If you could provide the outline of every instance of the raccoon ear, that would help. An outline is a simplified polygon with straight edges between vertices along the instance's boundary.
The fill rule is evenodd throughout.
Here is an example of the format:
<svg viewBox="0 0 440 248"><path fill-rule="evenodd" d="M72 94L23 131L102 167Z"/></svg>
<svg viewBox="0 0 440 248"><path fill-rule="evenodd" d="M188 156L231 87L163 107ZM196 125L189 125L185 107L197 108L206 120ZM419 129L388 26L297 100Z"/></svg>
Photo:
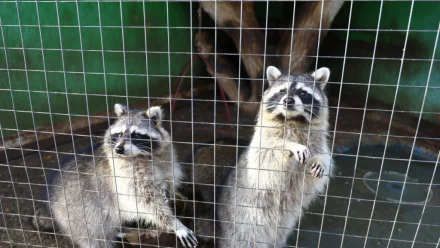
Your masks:
<svg viewBox="0 0 440 248"><path fill-rule="evenodd" d="M322 67L311 74L311 75L314 79L315 80L319 82L319 86L322 90L326 87L325 86L329 79L330 75L330 71L328 68L324 67Z"/></svg>
<svg viewBox="0 0 440 248"><path fill-rule="evenodd" d="M128 110L127 107L121 104L115 104L114 109L115 114L119 117L126 114Z"/></svg>
<svg viewBox="0 0 440 248"><path fill-rule="evenodd" d="M151 107L145 112L146 116L150 118L150 119L156 126L160 126L163 114L162 108L158 106L154 106L152 107Z"/></svg>
<svg viewBox="0 0 440 248"><path fill-rule="evenodd" d="M273 66L269 66L266 71L267 76L269 83L270 86L274 85L273 84L282 74L279 69Z"/></svg>

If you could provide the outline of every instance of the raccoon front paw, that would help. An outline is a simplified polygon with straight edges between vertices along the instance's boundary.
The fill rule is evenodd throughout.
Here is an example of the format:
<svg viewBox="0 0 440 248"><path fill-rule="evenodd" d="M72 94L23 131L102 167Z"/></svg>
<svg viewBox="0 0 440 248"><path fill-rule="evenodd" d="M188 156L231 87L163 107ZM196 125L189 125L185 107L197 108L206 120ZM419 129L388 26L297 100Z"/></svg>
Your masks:
<svg viewBox="0 0 440 248"><path fill-rule="evenodd" d="M193 231L188 228L178 220L176 218L175 222L176 226L174 227L176 228L175 231L176 236L180 239L181 242L184 247L196 247L198 243L197 239L193 233Z"/></svg>
<svg viewBox="0 0 440 248"><path fill-rule="evenodd" d="M161 190L161 194L163 198L165 203L168 204L169 202L169 192L165 189L162 188Z"/></svg>
<svg viewBox="0 0 440 248"><path fill-rule="evenodd" d="M302 164L305 164L310 156L310 152L308 148L306 146L299 144L291 144L289 148L290 156L294 156L296 160Z"/></svg>
<svg viewBox="0 0 440 248"><path fill-rule="evenodd" d="M314 177L318 178L322 178L324 174L324 169L322 165L318 163L314 162L310 168L310 172Z"/></svg>
<svg viewBox="0 0 440 248"><path fill-rule="evenodd" d="M196 247L198 243L197 239L193 232L190 229L183 226L184 227L175 231L176 236L179 237L179 238L181 242L184 247Z"/></svg>
<svg viewBox="0 0 440 248"><path fill-rule="evenodd" d="M146 230L144 234L147 239L152 238L157 238L159 236L159 232L156 230Z"/></svg>

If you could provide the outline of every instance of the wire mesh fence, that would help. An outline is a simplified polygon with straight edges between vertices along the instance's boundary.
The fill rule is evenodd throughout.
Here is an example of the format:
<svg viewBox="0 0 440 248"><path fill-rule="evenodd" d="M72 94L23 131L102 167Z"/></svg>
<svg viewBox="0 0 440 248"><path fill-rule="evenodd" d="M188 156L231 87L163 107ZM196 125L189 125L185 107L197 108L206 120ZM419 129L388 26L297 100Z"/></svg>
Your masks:
<svg viewBox="0 0 440 248"><path fill-rule="evenodd" d="M440 179L438 169L440 154L440 104L439 1L165 1L45 1L0 1L0 137L0 247L365 247L440 247Z"/></svg>

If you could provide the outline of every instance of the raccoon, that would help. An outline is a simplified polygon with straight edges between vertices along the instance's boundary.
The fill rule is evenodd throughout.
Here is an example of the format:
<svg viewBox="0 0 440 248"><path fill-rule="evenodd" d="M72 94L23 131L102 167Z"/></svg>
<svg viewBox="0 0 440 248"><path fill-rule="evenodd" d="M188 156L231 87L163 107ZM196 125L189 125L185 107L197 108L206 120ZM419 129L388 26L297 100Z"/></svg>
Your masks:
<svg viewBox="0 0 440 248"><path fill-rule="evenodd" d="M239 247L278 247L286 245L288 236L298 222L302 208L307 208L319 193L323 192L329 179L332 174L331 167L332 160L329 154L329 148L327 140L328 118L328 100L324 92L325 85L329 78L330 72L328 68L321 68L310 74L292 75L284 75L275 67L271 66L266 69L269 86L263 95L253 137L248 148L240 157L237 167L237 172L229 174L218 198L217 224L219 228L217 232L221 236L216 242L220 248Z"/></svg>
<svg viewBox="0 0 440 248"><path fill-rule="evenodd" d="M105 132L102 146L97 153L103 155L99 158L78 156L77 160L67 163L54 178L52 184L49 188L49 205L56 227L61 233L71 236L74 242L81 247L113 247L116 236L122 232L121 227L122 223L137 221L155 225L161 231L174 231L184 246L195 247L198 242L192 231L183 224L174 216L172 207L168 203L169 197L176 188L180 186L183 175L181 165L175 162L176 158L169 134L162 126L162 109L158 107L152 107L147 110L131 110L120 104L116 104L114 108L118 120ZM34 224L44 224L38 222L38 215ZM37 210L36 215L41 213Z"/></svg>

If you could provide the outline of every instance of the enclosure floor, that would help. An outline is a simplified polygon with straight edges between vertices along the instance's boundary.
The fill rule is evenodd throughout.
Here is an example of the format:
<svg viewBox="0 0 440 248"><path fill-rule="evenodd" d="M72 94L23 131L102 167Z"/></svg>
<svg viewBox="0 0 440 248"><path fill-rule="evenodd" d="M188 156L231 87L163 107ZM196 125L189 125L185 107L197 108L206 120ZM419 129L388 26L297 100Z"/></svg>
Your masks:
<svg viewBox="0 0 440 248"><path fill-rule="evenodd" d="M94 142L99 142L100 137L75 137L74 142L65 144L9 162L11 175L5 166L0 167L0 183L1 207L4 214L0 215L0 225L8 229L0 229L0 240L4 242L12 241L15 247L25 247L25 244L46 247L73 247L70 239L64 236L47 233L38 233L29 223L35 207L41 207L46 183L44 173L48 173L51 169L58 169L60 161L71 155L66 153L77 152L89 146ZM362 247L364 242L372 208L374 195L366 191L361 179L366 171L379 171L381 160L359 159L356 174L352 171L356 162L354 156L335 156L337 168L336 177L331 180L327 200L321 195L315 204L305 213L300 226L299 247L317 247L322 223L321 243L319 247L339 247L345 224L346 228L343 247ZM172 136L178 155L178 161L183 162L191 158L194 144L213 144L213 140L228 137L249 139L253 129L254 117L240 113L240 125L250 125L241 127L238 131L235 127L228 125L223 104L219 103L194 101L192 107L189 101L178 101L172 117L172 129ZM397 207L396 203L377 202L369 237L375 237L368 240L367 247L386 247ZM402 205L390 247L411 247L414 234L421 216L423 205ZM439 187L433 187L434 197L426 208L417 241L416 247L434 247L440 233L440 218L438 214L440 203ZM341 112L338 122L338 131L348 131L358 128L361 116L355 116L347 112ZM434 166L422 164L414 164L411 174L424 182L428 182ZM162 234L159 241L160 247L175 247L176 236ZM407 163L387 163L383 166L388 170L396 170L405 172ZM353 175L356 175L348 220L346 216ZM229 105L231 116L231 123L237 124L237 112L235 106ZM156 239L142 239L142 248L158 244ZM342 135L335 140L337 146L343 147L347 139L354 139ZM365 149L362 153L381 157L380 151ZM357 147L350 147L343 153L356 154ZM296 231L290 240L290 245L296 245ZM186 171L191 171L191 163L183 165ZM182 215L191 217L191 208ZM122 247L139 247L139 244L131 246L126 243ZM11 247L6 243L0 243L0 247ZM435 183L440 184L440 178L437 174ZM325 202L325 219L323 221L322 216ZM169 112L169 105L163 107ZM334 136L330 135L330 141Z"/></svg>

